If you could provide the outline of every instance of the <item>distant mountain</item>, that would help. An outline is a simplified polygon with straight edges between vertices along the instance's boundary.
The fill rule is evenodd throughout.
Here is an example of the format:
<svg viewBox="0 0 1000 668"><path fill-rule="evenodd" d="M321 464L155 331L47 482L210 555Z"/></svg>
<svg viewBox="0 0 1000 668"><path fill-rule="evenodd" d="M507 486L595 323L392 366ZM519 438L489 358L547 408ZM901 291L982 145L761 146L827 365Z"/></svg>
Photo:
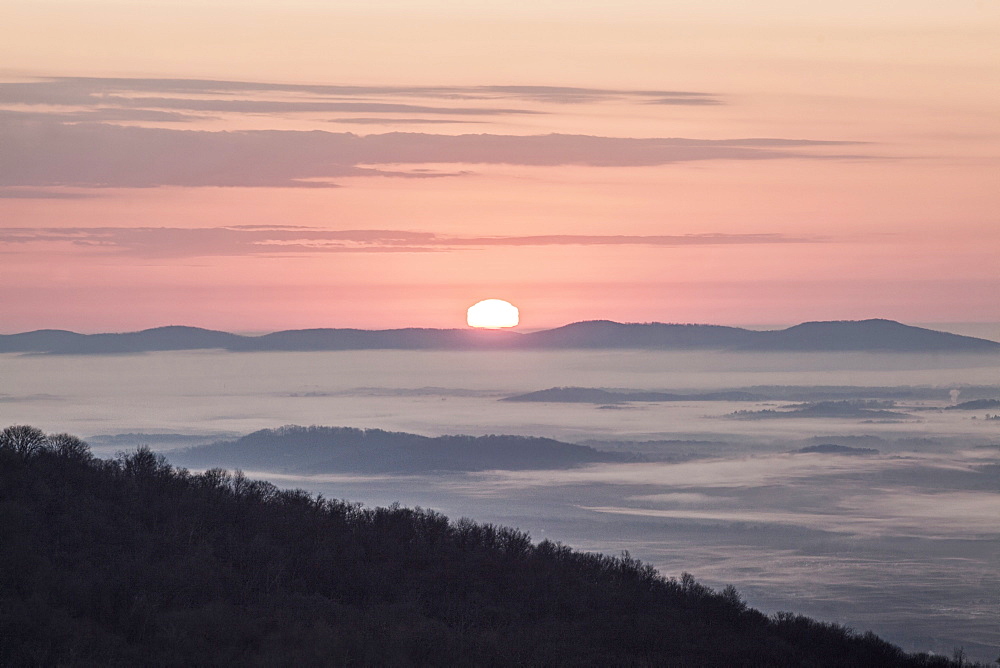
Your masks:
<svg viewBox="0 0 1000 668"><path fill-rule="evenodd" d="M132 333L111 333L84 335L56 330L45 330L18 335L0 336L0 352L41 352L55 354L113 354L178 350L215 349L232 349L244 337L224 332L184 326L166 326Z"/></svg>
<svg viewBox="0 0 1000 668"><path fill-rule="evenodd" d="M286 426L276 429L261 430L232 441L223 441L171 452L169 456L172 463L193 468L219 467L304 473L350 472L355 473L415 473L419 472L539 469L567 468L589 463L635 461L634 457L544 438L503 435L429 437L406 433L338 427L315 427Z"/></svg>
<svg viewBox="0 0 1000 668"><path fill-rule="evenodd" d="M234 437L231 433L200 434L196 435L173 433L150 433L128 432L130 433L108 434L91 436L86 439L90 445L101 447L137 447L146 446L159 450L189 447L211 443L226 437Z"/></svg>
<svg viewBox="0 0 1000 668"><path fill-rule="evenodd" d="M732 327L709 325L651 323L621 323L603 320L574 323L557 328L522 335L519 347L547 349L577 349L586 348L609 349L623 348L636 349L726 349L742 347L748 345L767 333Z"/></svg>
<svg viewBox="0 0 1000 668"><path fill-rule="evenodd" d="M763 400L761 396L748 392L736 390L693 394L685 394L649 391L612 391L595 388L571 387L554 387L547 389L504 398L500 401L521 402L584 403L605 404L612 404L628 402L663 402L686 401L758 401Z"/></svg>
<svg viewBox="0 0 1000 668"><path fill-rule="evenodd" d="M736 411L727 417L749 420L792 418L827 418L850 419L896 420L912 418L907 414L899 411L887 410L878 402L832 401L823 401L814 403L791 406L781 410Z"/></svg>
<svg viewBox="0 0 1000 668"><path fill-rule="evenodd" d="M871 319L859 321L808 322L779 331L765 332L766 336L760 337L739 346L741 350L790 352L803 351L881 351L906 352L1000 352L1000 343L992 341L906 325L895 321L882 319Z"/></svg>
<svg viewBox="0 0 1000 668"><path fill-rule="evenodd" d="M257 337L241 337L227 348L236 351L305 351L377 349L402 349L406 350L441 349L461 350L511 347L517 344L519 334L505 330L404 328L387 330L331 329L286 330Z"/></svg>
<svg viewBox="0 0 1000 668"><path fill-rule="evenodd" d="M1000 400L994 399L981 399L977 400L972 400L960 403L953 406L946 407L946 410L979 410L1000 408Z"/></svg>
<svg viewBox="0 0 1000 668"><path fill-rule="evenodd" d="M873 387L869 386L793 386L756 385L701 393L579 387L556 387L505 397L499 401L522 402L585 403L611 405L632 402L706 401L764 401L807 402L813 403L835 401L920 400L947 401L950 394L949 387L909 386ZM988 398L997 395L997 386L961 386L961 394L983 398L948 407L949 410L973 410L1000 408L1000 400ZM915 410L939 410L936 406Z"/></svg>
<svg viewBox="0 0 1000 668"><path fill-rule="evenodd" d="M64 330L58 330L46 329L10 335L0 335L0 353L15 352L36 352L40 353L51 352L71 348L81 340L88 338L88 336Z"/></svg>
<svg viewBox="0 0 1000 668"><path fill-rule="evenodd" d="M807 446L795 451L795 454L830 454L854 456L867 456L879 454L879 450L871 448L862 448L847 446L836 444L820 444L818 445Z"/></svg>
<svg viewBox="0 0 1000 668"><path fill-rule="evenodd" d="M911 326L888 320L811 322L776 331L755 331L725 326L656 323L628 324L602 320L576 323L553 329L523 334L505 330L411 328L386 330L336 329L287 330L261 336L246 336L192 327L170 326L129 333L84 335L60 330L43 330L11 335L0 335L0 352L67 354L111 354L175 350L220 349L232 351L306 351L384 349L417 350L480 350L515 349L538 350L598 349L765 351L772 352L870 351L889 352L1000 352L1000 343Z"/></svg>

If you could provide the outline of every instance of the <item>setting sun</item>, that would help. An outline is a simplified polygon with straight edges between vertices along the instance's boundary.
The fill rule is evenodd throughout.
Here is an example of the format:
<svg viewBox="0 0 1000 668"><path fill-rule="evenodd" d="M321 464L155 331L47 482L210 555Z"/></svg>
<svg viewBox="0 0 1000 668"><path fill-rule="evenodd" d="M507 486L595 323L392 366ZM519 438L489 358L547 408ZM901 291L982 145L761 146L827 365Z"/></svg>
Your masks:
<svg viewBox="0 0 1000 668"><path fill-rule="evenodd" d="M470 327L495 329L513 327L519 325L519 311L514 305L506 301L498 299L488 299L479 302L470 307L467 312L467 322Z"/></svg>

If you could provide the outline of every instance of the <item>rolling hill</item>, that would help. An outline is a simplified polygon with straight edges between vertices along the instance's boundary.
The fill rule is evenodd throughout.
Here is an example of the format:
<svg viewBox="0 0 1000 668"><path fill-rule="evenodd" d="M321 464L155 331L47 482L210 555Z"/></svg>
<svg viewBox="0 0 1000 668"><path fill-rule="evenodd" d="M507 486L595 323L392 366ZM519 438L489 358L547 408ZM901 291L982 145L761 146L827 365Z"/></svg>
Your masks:
<svg viewBox="0 0 1000 668"><path fill-rule="evenodd" d="M286 426L276 429L261 430L232 441L223 441L171 452L169 458L176 464L197 468L225 467L301 473L351 472L356 473L422 473L438 471L464 471L568 468L588 463L634 461L634 457L544 438L503 435L429 437L413 434L372 429Z"/></svg>
<svg viewBox="0 0 1000 668"><path fill-rule="evenodd" d="M178 350L219 349L237 352L258 351L322 351L378 349L418 350L569 350L573 349L698 350L777 352L825 352L1000 353L998 342L906 325L890 320L874 319L859 321L808 322L781 330L759 331L713 325L649 323L620 323L602 320L575 323L553 329L527 333L503 330L405 328L385 330L335 329L287 330L259 336L246 336L192 327L170 326L128 333L80 334L59 330L45 330L0 336L0 353L112 354Z"/></svg>

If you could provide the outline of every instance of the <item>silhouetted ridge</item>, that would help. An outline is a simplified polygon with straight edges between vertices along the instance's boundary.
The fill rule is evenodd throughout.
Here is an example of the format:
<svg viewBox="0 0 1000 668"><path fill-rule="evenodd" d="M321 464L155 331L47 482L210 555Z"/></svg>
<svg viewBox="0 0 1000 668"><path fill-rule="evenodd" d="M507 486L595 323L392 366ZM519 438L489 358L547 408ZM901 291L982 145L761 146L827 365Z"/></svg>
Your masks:
<svg viewBox="0 0 1000 668"><path fill-rule="evenodd" d="M825 401L787 406L780 410L769 409L752 411L748 410L742 410L731 413L730 417L750 420L776 418L830 418L884 420L902 420L912 418L909 414L893 410L886 410L893 407L892 402L868 400L849 401Z"/></svg>
<svg viewBox="0 0 1000 668"><path fill-rule="evenodd" d="M64 330L58 330L46 329L10 335L0 335L0 352L49 352L69 348L76 344L80 339L84 339L87 335L80 334Z"/></svg>
<svg viewBox="0 0 1000 668"><path fill-rule="evenodd" d="M951 406L946 407L947 410L978 410L1000 408L1000 400L996 399L980 399L967 401Z"/></svg>
<svg viewBox="0 0 1000 668"><path fill-rule="evenodd" d="M625 553L620 557L581 553L549 540L536 544L522 531L464 520L454 522L432 511L394 507L371 509L290 490L215 469L198 476L170 467L162 457L142 448L109 461L93 459L82 440L21 426L0 433L0 665L173 666L272 665L293 666L391 665L396 666L810 666L951 667L959 664L939 657L910 655L876 637L784 612L770 617L748 607L733 587L716 594L685 573L680 580L668 579Z"/></svg>
<svg viewBox="0 0 1000 668"><path fill-rule="evenodd" d="M818 444L804 447L795 451L795 453L802 454L830 454L854 456L866 456L879 454L879 450L871 448L861 448L836 444Z"/></svg>
<svg viewBox="0 0 1000 668"><path fill-rule="evenodd" d="M495 469L538 469L565 468L588 463L631 461L635 459L622 454L602 452L589 447L543 438L505 435L428 437L414 434L373 429L285 426L280 428L260 430L233 441L223 441L170 453L171 460L182 465L201 468L216 466L238 467L247 469L307 473L331 472L406 473L440 471L473 471Z"/></svg>
<svg viewBox="0 0 1000 668"><path fill-rule="evenodd" d="M179 350L218 349L231 349L243 337L224 332L185 326L166 326L136 332L83 335L59 332L60 336L49 337L50 346L44 347L28 341L20 345L32 345L32 352L47 352L59 354L111 354ZM9 337L0 337L0 349L15 352L25 352L25 348L7 348L19 342L11 342ZM72 334L72 336L62 336L62 334Z"/></svg>
<svg viewBox="0 0 1000 668"><path fill-rule="evenodd" d="M522 335L521 347L552 349L557 348L613 348L690 349L699 348L720 349L743 345L761 333L738 328L712 325L649 323L621 323L603 320L574 323L558 328Z"/></svg>
<svg viewBox="0 0 1000 668"><path fill-rule="evenodd" d="M405 349L409 350L432 349L455 349L459 350L510 346L517 335L513 332L493 330L405 328L387 330L331 329L288 330L256 337L245 337L230 349L234 350L251 351L273 350L294 351L384 349Z"/></svg>
<svg viewBox="0 0 1000 668"><path fill-rule="evenodd" d="M521 402L591 403L600 404L613 404L627 402L715 401L762 401L761 395L739 390L735 390L689 394L649 391L607 390L595 388L573 387L555 387L543 390L506 397L500 401Z"/></svg>
<svg viewBox="0 0 1000 668"><path fill-rule="evenodd" d="M771 332L755 341L742 345L740 349L767 351L878 351L882 350L899 352L962 351L1000 351L1000 343L987 340L912 326L885 319L870 319L859 321L808 322L783 330Z"/></svg>
<svg viewBox="0 0 1000 668"><path fill-rule="evenodd" d="M930 330L887 320L812 322L777 331L757 331L714 325L647 323L621 323L603 320L575 323L558 328L524 334L507 330L410 328L382 330L342 329L287 330L254 337L189 327L165 327L130 333L84 335L52 330L0 336L0 352L42 352L64 354L108 354L166 350L223 349L234 351L319 351L380 349L425 350L533 349L538 350L583 349L708 350L792 352L812 351L971 352L1000 352L999 342Z"/></svg>

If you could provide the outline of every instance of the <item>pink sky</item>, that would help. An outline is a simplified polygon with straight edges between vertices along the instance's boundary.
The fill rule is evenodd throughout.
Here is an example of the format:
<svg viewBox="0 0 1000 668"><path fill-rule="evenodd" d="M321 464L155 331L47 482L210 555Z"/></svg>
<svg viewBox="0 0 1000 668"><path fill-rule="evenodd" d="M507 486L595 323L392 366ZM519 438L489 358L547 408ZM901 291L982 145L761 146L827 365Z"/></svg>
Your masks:
<svg viewBox="0 0 1000 668"><path fill-rule="evenodd" d="M181 2L34 0L0 5L0 221L0 333L49 328L112 332L177 323L249 332L304 327L463 327L466 307L484 298L503 298L518 304L525 329L599 317L627 321L769 323L884 317L911 322L1000 321L1000 186L1000 5L994 2L912 2L894 9L851 0L824 7L782 0L673 3L547 0L523 9L505 4L382 0L366 3Z"/></svg>

